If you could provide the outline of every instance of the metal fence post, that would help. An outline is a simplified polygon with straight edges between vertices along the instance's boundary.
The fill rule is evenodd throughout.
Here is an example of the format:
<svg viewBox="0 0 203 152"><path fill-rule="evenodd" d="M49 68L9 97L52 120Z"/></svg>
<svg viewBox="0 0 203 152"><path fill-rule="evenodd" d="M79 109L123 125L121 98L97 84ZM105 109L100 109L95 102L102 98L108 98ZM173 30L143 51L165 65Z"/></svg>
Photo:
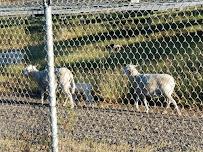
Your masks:
<svg viewBox="0 0 203 152"><path fill-rule="evenodd" d="M55 82L54 65L54 59L53 42L53 38L52 19L52 13L51 0L48 0L48 2L44 1L45 8L46 24L46 42L47 48L48 62L49 88L49 99L51 118L51 123L52 141L52 152L58 152L58 144L57 125L57 121L56 102Z"/></svg>

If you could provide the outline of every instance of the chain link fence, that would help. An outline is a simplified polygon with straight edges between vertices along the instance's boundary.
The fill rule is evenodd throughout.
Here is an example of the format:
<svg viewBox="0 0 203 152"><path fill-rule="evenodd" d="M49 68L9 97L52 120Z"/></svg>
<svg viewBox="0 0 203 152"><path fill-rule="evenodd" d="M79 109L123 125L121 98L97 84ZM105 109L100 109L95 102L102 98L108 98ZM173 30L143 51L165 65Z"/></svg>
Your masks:
<svg viewBox="0 0 203 152"><path fill-rule="evenodd" d="M93 152L101 152L106 151L110 152L149 151L203 151L203 120L202 116L203 98L203 6L203 1L184 1L178 2L166 1L142 1L138 2L119 1L52 1L53 40L55 67L55 74L58 86L56 90L59 151L80 152L84 151ZM43 1L22 1L14 0L6 1L0 0L0 108L0 151L50 151L52 143L51 136L51 124L49 104L49 92L43 87L47 85L47 73L48 66L46 40L46 19L44 13ZM33 71L40 74L32 74Z"/></svg>
<svg viewBox="0 0 203 152"><path fill-rule="evenodd" d="M50 135L50 129L49 110L47 105L42 105L38 99L40 93L38 89L37 83L23 75L22 71L25 66L29 64L37 64L39 60L44 59L46 52L44 49L44 40L45 30L44 25L46 19L42 16L32 16L24 14L22 15L11 15L1 14L4 11L0 11L0 71L0 106L1 110L0 115L0 120L1 124L0 131L0 151L19 151L47 151L50 147L51 136Z"/></svg>

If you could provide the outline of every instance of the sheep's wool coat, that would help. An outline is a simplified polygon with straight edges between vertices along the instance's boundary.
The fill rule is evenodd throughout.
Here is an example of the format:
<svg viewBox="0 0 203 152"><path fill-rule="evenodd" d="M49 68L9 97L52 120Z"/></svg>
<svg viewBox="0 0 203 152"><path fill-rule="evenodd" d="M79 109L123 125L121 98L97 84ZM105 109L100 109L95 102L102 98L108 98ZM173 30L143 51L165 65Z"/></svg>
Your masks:
<svg viewBox="0 0 203 152"><path fill-rule="evenodd" d="M61 86L59 87L64 87L68 89L70 88L74 88L73 83L69 83L73 81L74 83L73 77L73 73L72 75L71 71L66 68L56 68L55 71L56 78L56 82L55 87L57 87L57 84ZM47 89L48 85L48 71L44 70L43 71L31 72L30 74L38 83L42 90L43 88L43 90ZM72 91L73 93L73 90Z"/></svg>
<svg viewBox="0 0 203 152"><path fill-rule="evenodd" d="M133 86L136 90L138 94L142 93L146 95L155 95L168 94L172 94L173 91L175 86L175 81L173 77L167 74L140 74L136 76L131 76L130 79L132 80L133 84Z"/></svg>

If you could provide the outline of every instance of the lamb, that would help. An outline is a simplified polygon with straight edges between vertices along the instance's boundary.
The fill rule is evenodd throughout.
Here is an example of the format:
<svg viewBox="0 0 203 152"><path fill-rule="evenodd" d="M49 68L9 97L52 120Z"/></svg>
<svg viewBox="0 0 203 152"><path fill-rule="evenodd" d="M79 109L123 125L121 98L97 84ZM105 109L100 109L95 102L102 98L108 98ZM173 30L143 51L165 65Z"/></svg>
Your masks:
<svg viewBox="0 0 203 152"><path fill-rule="evenodd" d="M55 86L57 87L61 87L62 91L64 91L65 94L68 98L69 96L71 108L73 108L75 105L73 98L73 94L75 93L75 84L72 72L68 69L64 67L62 68L55 68L56 83ZM44 94L48 87L48 71L46 70L39 71L36 67L37 66L29 65L23 70L23 74L26 76L30 76L31 77L36 81L41 92L41 101L43 105L44 98ZM66 103L65 101L64 105Z"/></svg>
<svg viewBox="0 0 203 152"><path fill-rule="evenodd" d="M173 77L171 75L165 74L140 74L137 70L135 65L130 64L125 67L124 68L124 72L132 83L135 90L135 93L139 96L136 98L142 98L143 101L146 108L146 113L148 113L149 109L146 98L146 96L159 96L163 95L167 100L167 105L166 109L168 109L169 108L171 103L173 103L179 115L181 115L181 113L179 109L175 100L173 99L172 94L174 90L175 85L175 81ZM139 111L138 103L136 100L136 107ZM164 113L167 113L165 109Z"/></svg>
<svg viewBox="0 0 203 152"><path fill-rule="evenodd" d="M81 83L77 83L75 84L76 86L76 91L79 92L84 93L84 94L86 101L90 102L90 103L94 101L94 97L92 95L93 88L92 84L88 83L83 83L85 82Z"/></svg>

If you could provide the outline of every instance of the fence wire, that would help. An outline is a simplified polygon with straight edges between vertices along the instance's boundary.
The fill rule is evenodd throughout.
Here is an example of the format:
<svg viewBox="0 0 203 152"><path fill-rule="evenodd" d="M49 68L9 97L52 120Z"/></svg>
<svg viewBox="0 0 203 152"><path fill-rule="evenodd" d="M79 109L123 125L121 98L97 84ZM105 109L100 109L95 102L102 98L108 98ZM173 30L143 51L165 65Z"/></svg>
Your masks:
<svg viewBox="0 0 203 152"><path fill-rule="evenodd" d="M203 151L203 121L202 117L203 85L203 13L202 0L197 3L187 2L172 3L169 5L165 3L141 3L137 4L126 2L118 6L116 1L102 7L96 7L87 3L88 8L76 6L67 8L65 4L70 4L69 1L53 1L53 18L55 74L58 85L57 90L57 105L59 141L59 151L66 151L75 152L86 151L91 152L96 151L101 152L106 151L110 152L147 151ZM0 79L0 102L1 114L0 119L1 123L0 134L0 151L51 151L51 139L48 103L48 91L44 88L47 84L47 54L45 46L45 18L43 13L26 13L21 11L23 15L10 15L7 10L8 15L3 14L0 18L0 52L0 66L1 70ZM33 72L41 73L37 76L32 74L26 77L26 72ZM32 1L33 5L42 5L41 1ZM20 1L19 6L25 6L26 2ZM44 99L41 98L43 89L45 90ZM81 5L85 2L76 1ZM94 0L95 5L100 3ZM18 3L15 1L8 4Z"/></svg>
<svg viewBox="0 0 203 152"><path fill-rule="evenodd" d="M49 110L47 106L41 105L41 102L37 99L40 97L37 84L29 78L23 75L23 68L27 65L32 63L35 64L40 64L38 61L45 57L44 46L44 17L38 17L22 15L23 16L0 16L0 38L1 36L0 45L0 106L1 110L0 115L0 119L1 125L0 130L0 151L19 151L45 151L50 148L50 131Z"/></svg>
<svg viewBox="0 0 203 152"><path fill-rule="evenodd" d="M202 0L164 0L109 0L111 1L103 0L53 0L51 1L53 6L70 6L68 7L77 6L79 7L84 6L88 6L93 5L94 7L102 5L114 6L115 5L129 5L129 3L130 1L130 4L143 3L162 3L168 4L173 3L196 2L202 2ZM45 0L31 0L33 1L27 0L0 0L0 4L1 4L0 8L5 8L10 7L17 8L17 6L20 7L26 7L43 6L43 1Z"/></svg>

